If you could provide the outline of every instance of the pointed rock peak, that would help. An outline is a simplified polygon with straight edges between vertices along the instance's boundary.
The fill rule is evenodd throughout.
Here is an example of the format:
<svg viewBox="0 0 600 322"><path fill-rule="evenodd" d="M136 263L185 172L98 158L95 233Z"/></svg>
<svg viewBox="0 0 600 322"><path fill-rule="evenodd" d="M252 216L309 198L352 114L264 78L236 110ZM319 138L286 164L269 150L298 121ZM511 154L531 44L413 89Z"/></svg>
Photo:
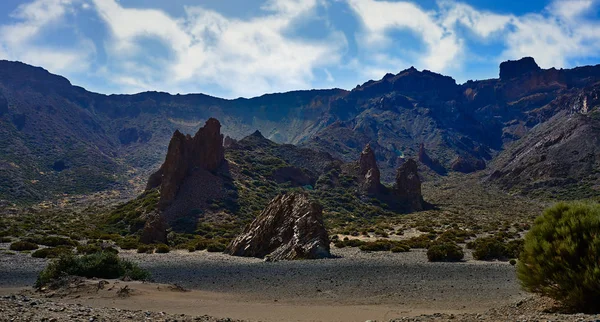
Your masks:
<svg viewBox="0 0 600 322"><path fill-rule="evenodd" d="M417 163L414 159L409 159L399 167L397 171L395 186L395 190L399 198L405 202L412 212L413 211L423 210L424 203L421 191L421 181L418 174L418 168Z"/></svg>
<svg viewBox="0 0 600 322"><path fill-rule="evenodd" d="M262 138L264 139L265 138L259 130L257 130L250 135L251 137Z"/></svg>
<svg viewBox="0 0 600 322"><path fill-rule="evenodd" d="M218 120L211 118L206 123L204 127L201 127L193 138L189 135L184 135L178 130L176 130L170 142L165 160L160 169L150 177L147 185L147 189L151 189L160 186L160 198L159 205L161 209L165 209L176 197L181 185L192 169L201 169L209 171L214 171L220 167L225 161L223 143L223 136L220 132L221 125Z"/></svg>
<svg viewBox="0 0 600 322"><path fill-rule="evenodd" d="M528 73L537 71L541 70L541 69L532 57L525 57L518 60L513 61L509 60L501 63L500 66L500 78L505 80L515 78Z"/></svg>
<svg viewBox="0 0 600 322"><path fill-rule="evenodd" d="M380 179L380 171L378 168L376 158L374 151L368 143L360 155L359 164L359 181L360 189L363 193L374 194L380 191L381 186Z"/></svg>

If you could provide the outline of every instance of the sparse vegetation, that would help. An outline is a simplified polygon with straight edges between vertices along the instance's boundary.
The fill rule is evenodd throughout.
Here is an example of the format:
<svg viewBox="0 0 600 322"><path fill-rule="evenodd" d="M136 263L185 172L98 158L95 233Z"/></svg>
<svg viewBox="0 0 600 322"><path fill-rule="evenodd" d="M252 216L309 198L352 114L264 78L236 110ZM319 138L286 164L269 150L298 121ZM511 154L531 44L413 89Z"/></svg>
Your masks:
<svg viewBox="0 0 600 322"><path fill-rule="evenodd" d="M18 242L13 242L10 246L10 250L17 251L28 251L35 250L39 248L37 244L27 241L16 241Z"/></svg>
<svg viewBox="0 0 600 322"><path fill-rule="evenodd" d="M51 247L39 249L32 253L31 256L37 258L56 258L61 256L61 255L73 253L71 249L66 247L62 247L58 246L60 247Z"/></svg>
<svg viewBox="0 0 600 322"><path fill-rule="evenodd" d="M111 252L100 252L88 255L78 256L70 254L62 256L48 264L47 266L39 275L35 285L37 287L41 287L50 283L64 276L79 276L89 278L95 277L98 278L118 278L126 276L134 280L149 280L150 274L133 263L125 260L120 259L117 255Z"/></svg>
<svg viewBox="0 0 600 322"><path fill-rule="evenodd" d="M464 257L464 253L461 247L455 243L449 242L440 242L432 244L428 249L427 254L428 260L432 262L443 261L461 261Z"/></svg>
<svg viewBox="0 0 600 322"><path fill-rule="evenodd" d="M560 203L544 211L543 215L536 219L535 223L525 238L524 247L517 268L518 277L526 290L554 298L568 307L585 312L600 312L600 205L596 203Z"/></svg>

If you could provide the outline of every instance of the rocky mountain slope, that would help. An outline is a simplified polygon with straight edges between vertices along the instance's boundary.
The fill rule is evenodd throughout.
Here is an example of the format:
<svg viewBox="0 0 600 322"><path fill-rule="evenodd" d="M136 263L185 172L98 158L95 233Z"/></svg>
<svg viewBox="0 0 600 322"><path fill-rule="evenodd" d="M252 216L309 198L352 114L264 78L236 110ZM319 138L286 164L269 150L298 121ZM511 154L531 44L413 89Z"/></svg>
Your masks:
<svg viewBox="0 0 600 322"><path fill-rule="evenodd" d="M158 168L174 131L193 133L211 116L223 121L222 133L234 139L239 139L257 130L276 143L293 144L331 154L332 158L346 162L355 161L368 143L373 148L383 182L394 182L396 169L410 156L420 161L422 174L426 177L441 175L454 171L467 173L485 169L495 173L490 179L506 189L533 194L532 186L554 187L559 194L564 182L553 179L563 177L565 172L546 173L529 166L535 158L542 158L537 150L532 150L528 157L508 162L519 146L526 146L543 137L552 136L567 124L584 124L592 133L596 123L591 102L586 103L588 111L574 119L573 102L577 97L593 95L596 82L600 81L600 66L589 66L566 70L542 69L530 58L502 63L499 78L458 84L450 77L411 68L394 75L389 73L380 80L370 81L351 90L319 90L272 94L250 99L225 100L200 94L183 95L149 92L132 95L104 95L92 93L42 69L15 62L0 61L0 198L21 204L112 189L131 194L142 190L148 175ZM594 162L582 161L587 166L569 169L566 173L576 192L581 188L580 182L585 177L586 195L595 194ZM580 143L584 137L588 141L576 150L581 155L595 154L596 142L581 134L581 139L562 141L562 147ZM566 159L549 148L540 169ZM284 169L273 177L293 175L298 182L307 183L315 177L292 174L293 169ZM519 176L517 168L527 169L531 175ZM291 159L290 166L298 166Z"/></svg>

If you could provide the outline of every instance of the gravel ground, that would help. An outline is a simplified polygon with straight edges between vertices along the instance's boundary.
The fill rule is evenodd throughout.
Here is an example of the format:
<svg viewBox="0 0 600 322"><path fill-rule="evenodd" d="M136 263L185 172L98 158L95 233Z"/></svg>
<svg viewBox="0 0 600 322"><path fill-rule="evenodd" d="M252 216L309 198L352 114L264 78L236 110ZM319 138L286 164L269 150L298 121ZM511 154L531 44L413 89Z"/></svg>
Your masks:
<svg viewBox="0 0 600 322"><path fill-rule="evenodd" d="M228 321L235 321L230 319L218 319L207 316L199 316L195 317L183 315L178 315L168 314L164 312L138 311L126 310L111 308L96 308L79 304L71 304L59 303L45 299L38 298L19 295L11 295L0 298L0 321L44 321L48 322L69 321L94 322L97 321L165 321L200 321L205 322Z"/></svg>
<svg viewBox="0 0 600 322"><path fill-rule="evenodd" d="M363 305L394 305L420 308L427 312L445 312L449 313L400 318L396 321L443 321L452 319L470 321L600 321L600 316L564 315L542 312L546 304L520 290L515 274L515 268L508 263L474 261L468 251L465 262L455 263L428 263L424 250L416 250L406 253L372 252L367 253L354 248L334 249L333 253L339 258L304 261L265 262L259 259L234 257L218 253L175 251L168 254L138 254L132 251L121 251L120 256L138 263L152 273L156 283L177 284L185 288L238 295L242 298L255 301L292 303L300 305L322 304ZM27 304L18 297L5 297L0 302L0 316L16 316L24 321L40 321L39 316L54 317L53 307L65 310L56 318L60 321L89 308L72 304L63 304L42 300L36 300L36 305ZM0 249L0 288L23 287L31 286L35 281L37 274L45 265L45 260L31 258L28 254L7 255ZM154 320L213 321L207 317L172 316L154 312L128 311L109 309L91 309L97 320L115 320L124 319L143 320L147 317ZM75 318L90 321L94 316L84 315ZM35 312L43 312L52 314L40 315ZM7 244L1 244L0 248L6 248Z"/></svg>

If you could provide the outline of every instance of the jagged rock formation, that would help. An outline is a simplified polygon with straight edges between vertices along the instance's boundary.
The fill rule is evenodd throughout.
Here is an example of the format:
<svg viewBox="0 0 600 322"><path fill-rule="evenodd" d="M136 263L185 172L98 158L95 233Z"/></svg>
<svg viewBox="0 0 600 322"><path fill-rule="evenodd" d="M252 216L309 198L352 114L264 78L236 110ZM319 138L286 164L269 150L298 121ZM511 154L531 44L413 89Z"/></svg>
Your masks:
<svg viewBox="0 0 600 322"><path fill-rule="evenodd" d="M256 219L246 228L243 233L233 240L225 252L235 256L266 258L273 260L314 259L330 257L330 243L327 232L323 224L322 207L317 203L309 200L307 195L302 193L287 193L279 196L272 200Z"/></svg>
<svg viewBox="0 0 600 322"><path fill-rule="evenodd" d="M214 171L220 167L225 161L223 143L223 136L220 132L221 125L218 120L211 118L206 122L204 127L200 128L194 137L184 135L177 130L173 135L169 144L167 155L165 161L158 171L150 176L147 186L147 190L160 186L160 198L159 205L162 210L171 203L175 198L184 180L192 170L199 169L210 171Z"/></svg>
<svg viewBox="0 0 600 322"><path fill-rule="evenodd" d="M140 238L140 242L147 244L154 243L167 243L167 229L168 227L163 217L157 212L155 212L147 215L146 222L142 231Z"/></svg>
<svg viewBox="0 0 600 322"><path fill-rule="evenodd" d="M394 187L394 191L397 197L404 202L409 205L412 210L417 211L424 209L424 203L421 191L421 181L418 174L418 167L416 161L409 159L398 168Z"/></svg>
<svg viewBox="0 0 600 322"><path fill-rule="evenodd" d="M439 174L446 174L446 170L442 165L437 159L432 159L428 154L423 143L421 143L419 147L418 156L417 154L418 161L428 167L435 172Z"/></svg>
<svg viewBox="0 0 600 322"><path fill-rule="evenodd" d="M382 186L380 180L380 173L379 169L377 165L375 153L368 143L360 155L359 164L358 183L359 181L359 192L367 194L376 194L382 191Z"/></svg>
<svg viewBox="0 0 600 322"><path fill-rule="evenodd" d="M542 70L540 68L532 57L524 57L519 60L513 61L509 60L501 63L500 66L500 74L499 72L500 79L507 80L518 77L524 74Z"/></svg>

